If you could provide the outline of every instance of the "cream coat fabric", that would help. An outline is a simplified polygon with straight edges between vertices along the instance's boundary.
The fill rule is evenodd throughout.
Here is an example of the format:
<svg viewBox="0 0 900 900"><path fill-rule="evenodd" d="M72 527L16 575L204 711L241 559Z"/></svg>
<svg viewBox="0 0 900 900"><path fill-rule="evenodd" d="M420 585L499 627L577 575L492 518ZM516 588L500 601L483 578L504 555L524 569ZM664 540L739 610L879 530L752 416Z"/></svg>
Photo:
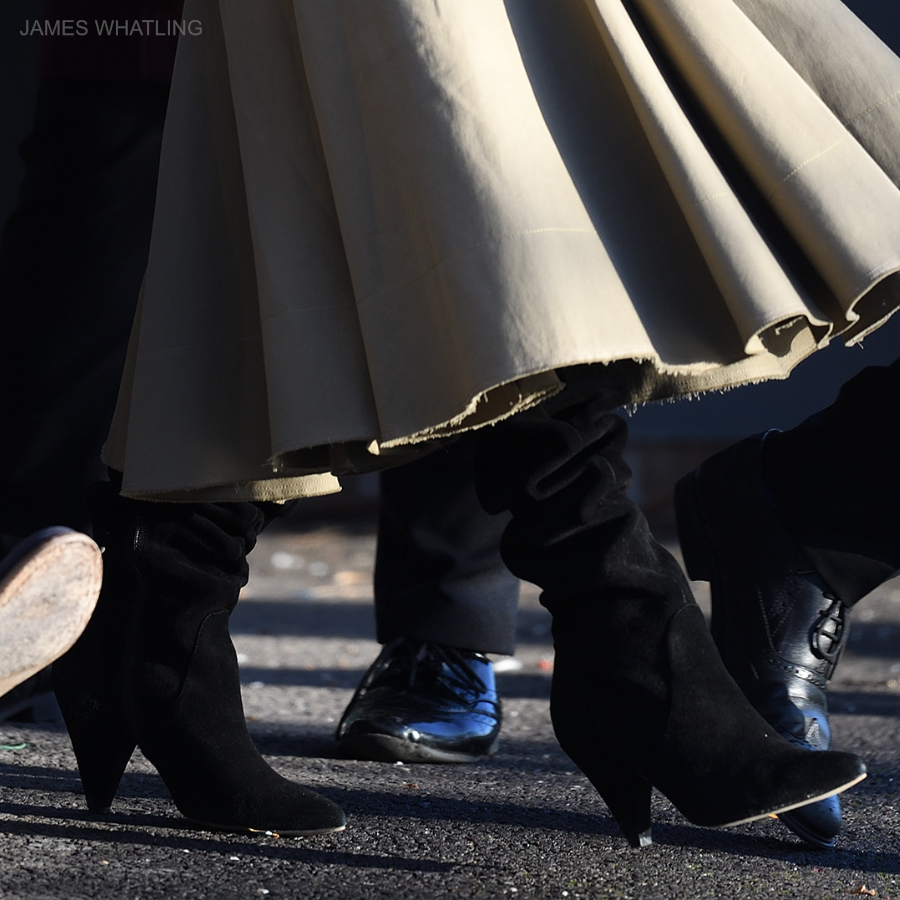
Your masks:
<svg viewBox="0 0 900 900"><path fill-rule="evenodd" d="M144 497L229 499L297 496L336 489L331 473L383 466L422 441L497 420L558 390L557 367L637 359L628 399L637 402L781 376L836 334L854 341L892 314L900 297L900 60L837 0L299 0L188 0L185 16L203 22L203 35L181 41L167 122L150 259L106 461L125 472L124 493Z"/></svg>

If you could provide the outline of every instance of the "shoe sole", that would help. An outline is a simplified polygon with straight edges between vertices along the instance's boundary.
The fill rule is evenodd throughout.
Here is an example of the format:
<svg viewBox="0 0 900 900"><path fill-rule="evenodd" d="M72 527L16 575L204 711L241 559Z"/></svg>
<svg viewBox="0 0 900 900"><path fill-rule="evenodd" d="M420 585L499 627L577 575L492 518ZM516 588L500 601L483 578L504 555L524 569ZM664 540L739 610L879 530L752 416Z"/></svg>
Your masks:
<svg viewBox="0 0 900 900"><path fill-rule="evenodd" d="M393 763L399 762L410 763L471 764L494 754L497 750L498 740L482 753L466 753L441 750L391 736L390 735L352 735L339 740L338 750L341 757L349 759Z"/></svg>
<svg viewBox="0 0 900 900"><path fill-rule="evenodd" d="M731 827L755 821L773 816L779 816L784 813L809 805L840 793L859 783L867 777L867 773L864 772L857 777L835 789L790 805L781 808L768 811L745 818L726 823L717 827Z"/></svg>
<svg viewBox="0 0 900 900"><path fill-rule="evenodd" d="M778 815L779 821L796 835L816 849L825 850L833 850L836 844L835 837L824 838L811 829L804 826L797 816L796 816L789 811Z"/></svg>
<svg viewBox="0 0 900 900"><path fill-rule="evenodd" d="M102 560L98 546L88 536L66 529L55 528L39 532L13 552L17 555L0 580L0 696L56 660L72 646L85 628L96 604L102 579Z"/></svg>

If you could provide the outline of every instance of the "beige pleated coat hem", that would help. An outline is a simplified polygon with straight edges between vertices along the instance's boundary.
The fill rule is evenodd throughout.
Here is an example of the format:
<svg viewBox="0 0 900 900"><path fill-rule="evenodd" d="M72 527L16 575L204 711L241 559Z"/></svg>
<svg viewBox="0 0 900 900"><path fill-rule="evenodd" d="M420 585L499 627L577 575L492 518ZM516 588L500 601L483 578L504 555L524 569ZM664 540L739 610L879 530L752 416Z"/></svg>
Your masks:
<svg viewBox="0 0 900 900"><path fill-rule="evenodd" d="M586 362L614 366L626 402L638 403L786 376L796 364L837 335L852 343L882 323L900 304L900 60L837 0L261 0L188 0L186 14L203 22L203 34L181 42L170 101L149 264L105 461L124 472L124 493L151 499L285 499L337 490L335 475L393 465L455 433L496 422L558 391L557 369Z"/></svg>

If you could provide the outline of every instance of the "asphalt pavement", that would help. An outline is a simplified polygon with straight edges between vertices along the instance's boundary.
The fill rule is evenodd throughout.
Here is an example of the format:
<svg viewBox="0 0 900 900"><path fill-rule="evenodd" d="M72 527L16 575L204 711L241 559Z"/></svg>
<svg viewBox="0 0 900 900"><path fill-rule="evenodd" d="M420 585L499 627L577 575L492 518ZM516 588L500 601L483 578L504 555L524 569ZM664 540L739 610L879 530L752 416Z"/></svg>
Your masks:
<svg viewBox="0 0 900 900"><path fill-rule="evenodd" d="M84 900L91 898L189 898L217 900L360 898L675 898L845 900L852 896L900 899L900 582L889 583L855 610L850 646L830 690L836 743L865 757L871 775L844 796L845 826L835 851L809 850L775 819L724 830L694 827L658 794L654 800L654 846L643 850L629 849L595 790L555 744L547 711L553 658L548 619L532 586L523 585L516 657L498 661L506 722L497 755L476 765L393 765L336 759L332 733L356 683L379 649L374 638L371 576L375 538L370 521L338 525L307 523L264 535L253 555L251 579L232 622L242 668L246 714L258 746L278 771L338 801L349 814L346 832L320 838L249 837L195 830L179 817L160 778L139 754L131 761L110 818L92 817L85 809L71 747L60 723L1 726L0 749L0 898L8 900ZM703 586L695 585L701 605L708 603Z"/></svg>

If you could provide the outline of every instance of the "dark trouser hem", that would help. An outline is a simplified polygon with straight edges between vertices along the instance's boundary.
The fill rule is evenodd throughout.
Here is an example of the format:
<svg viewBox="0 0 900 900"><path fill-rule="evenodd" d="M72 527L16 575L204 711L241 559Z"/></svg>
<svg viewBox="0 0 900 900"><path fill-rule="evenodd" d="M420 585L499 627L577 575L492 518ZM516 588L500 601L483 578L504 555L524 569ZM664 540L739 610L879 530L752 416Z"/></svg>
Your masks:
<svg viewBox="0 0 900 900"><path fill-rule="evenodd" d="M481 507L474 487L474 438L470 434L420 460L382 474L378 543L374 581L377 636L382 644L403 636L473 651L510 654L514 652L519 583L502 562L499 551L500 538L509 516L488 514Z"/></svg>
<svg viewBox="0 0 900 900"><path fill-rule="evenodd" d="M786 432L768 434L763 449L763 475L786 527L842 602L850 606L900 571L900 365L900 359L888 367L868 367L844 384L835 403Z"/></svg>

